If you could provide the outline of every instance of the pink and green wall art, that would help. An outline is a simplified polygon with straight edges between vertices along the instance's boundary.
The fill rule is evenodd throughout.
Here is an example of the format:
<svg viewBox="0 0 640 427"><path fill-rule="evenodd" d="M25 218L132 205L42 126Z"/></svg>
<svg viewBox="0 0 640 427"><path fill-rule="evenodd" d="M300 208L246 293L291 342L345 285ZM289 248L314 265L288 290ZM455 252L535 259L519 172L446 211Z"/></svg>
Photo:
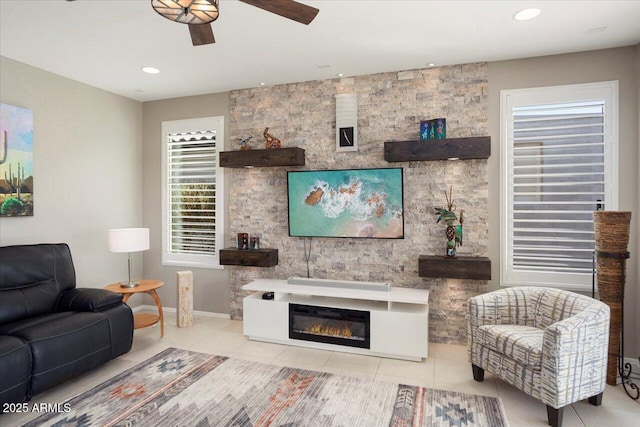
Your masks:
<svg viewBox="0 0 640 427"><path fill-rule="evenodd" d="M0 104L0 217L33 216L34 175L33 170L33 114L31 110L6 104Z"/></svg>

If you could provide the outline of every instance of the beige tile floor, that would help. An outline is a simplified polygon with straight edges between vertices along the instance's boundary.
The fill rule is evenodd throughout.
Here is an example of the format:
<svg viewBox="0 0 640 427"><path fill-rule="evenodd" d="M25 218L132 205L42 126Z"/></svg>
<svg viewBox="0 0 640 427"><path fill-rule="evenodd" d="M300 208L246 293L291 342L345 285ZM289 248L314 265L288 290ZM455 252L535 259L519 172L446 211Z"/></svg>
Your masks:
<svg viewBox="0 0 640 427"><path fill-rule="evenodd" d="M543 404L487 373L483 383L478 383L473 380L465 346L430 344L429 358L420 362L413 362L280 345L249 340L242 335L242 322L198 316L191 328L176 328L174 314L168 313L165 320L165 337L160 339L158 326L135 330L133 346L130 352L89 373L50 390L34 398L32 402L58 403L89 389L128 368L169 347L174 347L266 363L368 378L389 382L400 383L500 397L505 407L509 424L513 427L546 426L546 410ZM564 427L586 427L633 426L640 425L640 403L627 397L621 386L607 387L601 407L595 407L585 402L579 402L565 409ZM39 414L0 414L0 426L18 426Z"/></svg>

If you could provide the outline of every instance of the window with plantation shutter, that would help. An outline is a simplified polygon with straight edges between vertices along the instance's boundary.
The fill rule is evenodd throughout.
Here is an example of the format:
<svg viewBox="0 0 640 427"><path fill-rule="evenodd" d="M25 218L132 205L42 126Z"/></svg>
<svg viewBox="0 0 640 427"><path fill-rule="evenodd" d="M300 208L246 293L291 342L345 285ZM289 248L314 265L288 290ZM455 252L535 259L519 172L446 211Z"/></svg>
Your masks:
<svg viewBox="0 0 640 427"><path fill-rule="evenodd" d="M163 264L211 268L219 268L218 252L223 242L223 171L218 166L218 154L223 144L223 117L218 117L162 122L163 146Z"/></svg>
<svg viewBox="0 0 640 427"><path fill-rule="evenodd" d="M591 289L594 244L593 211L600 209L617 210L617 186L615 168L617 161L617 82L601 83L501 91L501 171L502 285L535 285L582 290Z"/></svg>

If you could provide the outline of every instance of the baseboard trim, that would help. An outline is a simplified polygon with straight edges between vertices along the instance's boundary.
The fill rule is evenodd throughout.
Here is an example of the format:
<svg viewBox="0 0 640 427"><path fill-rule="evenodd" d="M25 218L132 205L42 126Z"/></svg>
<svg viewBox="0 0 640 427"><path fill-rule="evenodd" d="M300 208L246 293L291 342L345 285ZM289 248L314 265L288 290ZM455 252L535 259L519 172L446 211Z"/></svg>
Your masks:
<svg viewBox="0 0 640 427"><path fill-rule="evenodd" d="M211 312L194 310L194 315L198 316L214 318L225 319L230 320L230 315L228 314ZM157 307L154 305L150 305L142 304L144 305L139 305L135 307L131 307L134 313L143 310L156 311ZM177 312L176 308L170 307L163 307L163 313L175 313Z"/></svg>

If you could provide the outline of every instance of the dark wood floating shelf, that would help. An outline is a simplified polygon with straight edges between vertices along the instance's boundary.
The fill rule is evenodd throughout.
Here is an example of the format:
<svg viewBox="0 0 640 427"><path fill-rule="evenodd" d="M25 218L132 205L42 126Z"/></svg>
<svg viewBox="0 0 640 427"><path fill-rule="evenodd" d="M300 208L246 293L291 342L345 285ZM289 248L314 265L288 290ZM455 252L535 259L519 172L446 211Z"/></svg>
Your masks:
<svg viewBox="0 0 640 427"><path fill-rule="evenodd" d="M491 262L489 258L485 257L468 257L460 256L456 258L446 258L443 256L435 256L421 255L419 258L419 277L445 278L487 280L491 280Z"/></svg>
<svg viewBox="0 0 640 427"><path fill-rule="evenodd" d="M276 149L257 149L220 152L220 167L262 167L285 166L305 166L305 150L298 147L287 147Z"/></svg>
<svg viewBox="0 0 640 427"><path fill-rule="evenodd" d="M220 264L225 265L264 267L270 267L278 265L278 249L269 248L257 249L249 249L243 250L234 248L220 249Z"/></svg>
<svg viewBox="0 0 640 427"><path fill-rule="evenodd" d="M491 136L484 136L482 137L454 138L421 140L399 141L386 141L384 144L384 159L388 162L421 161L446 160L449 159L486 159L490 157L491 151Z"/></svg>

